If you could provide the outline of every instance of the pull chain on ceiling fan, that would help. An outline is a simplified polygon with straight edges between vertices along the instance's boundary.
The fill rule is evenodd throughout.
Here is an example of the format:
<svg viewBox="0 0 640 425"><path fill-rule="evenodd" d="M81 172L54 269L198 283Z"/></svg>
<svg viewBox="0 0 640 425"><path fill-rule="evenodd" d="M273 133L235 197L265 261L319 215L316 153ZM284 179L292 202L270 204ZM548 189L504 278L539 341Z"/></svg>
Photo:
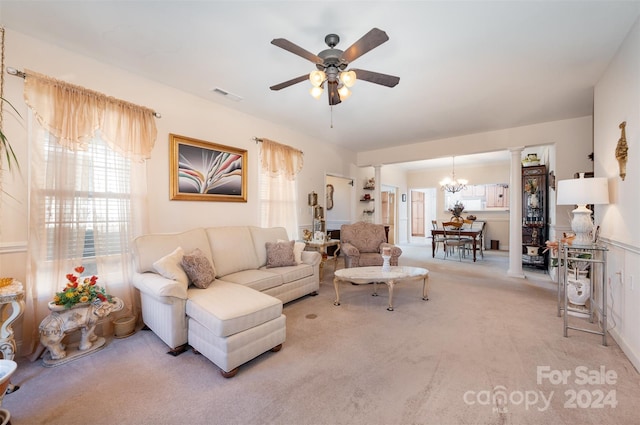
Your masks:
<svg viewBox="0 0 640 425"><path fill-rule="evenodd" d="M311 95L316 98L320 97L326 86L328 95L329 105L336 105L347 99L351 94L349 88L353 86L357 79L389 87L395 87L399 82L399 77L360 69L347 69L350 63L364 54L386 42L389 38L385 32L375 27L344 51L334 47L341 41L337 34L328 34L325 38L325 43L330 47L316 55L283 38L273 39L271 44L295 54L314 63L317 69L308 74L271 86L270 89L277 91L308 79L313 86L310 90Z"/></svg>

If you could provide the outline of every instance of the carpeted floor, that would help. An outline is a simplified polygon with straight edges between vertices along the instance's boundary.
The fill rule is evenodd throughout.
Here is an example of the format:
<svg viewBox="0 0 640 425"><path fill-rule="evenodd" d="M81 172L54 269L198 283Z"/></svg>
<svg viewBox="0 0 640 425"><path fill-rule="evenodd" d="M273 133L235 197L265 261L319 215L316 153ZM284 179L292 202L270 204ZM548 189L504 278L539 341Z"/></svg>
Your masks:
<svg viewBox="0 0 640 425"><path fill-rule="evenodd" d="M49 368L22 358L12 381L22 388L4 398L3 407L11 412L13 424L450 424L637 424L640 420L635 404L640 397L640 376L612 339L605 348L599 336L571 330L567 339L562 336L562 319L556 315L556 285L541 271L526 270L527 280L506 277L507 253L490 251L475 264L467 260L431 258L430 247L404 246L400 265L424 266L430 270L430 301L421 301L421 282L398 283L394 298L395 311L388 312L386 287L379 287L379 297L372 297L372 285L341 284L341 306L334 306L333 265L329 263L318 296L304 298L286 305L287 339L280 353L269 352L242 366L236 378L222 379L218 368L202 356L189 352L174 358L166 354L167 347L150 331L140 331L125 339L111 339L103 350L61 366Z"/></svg>

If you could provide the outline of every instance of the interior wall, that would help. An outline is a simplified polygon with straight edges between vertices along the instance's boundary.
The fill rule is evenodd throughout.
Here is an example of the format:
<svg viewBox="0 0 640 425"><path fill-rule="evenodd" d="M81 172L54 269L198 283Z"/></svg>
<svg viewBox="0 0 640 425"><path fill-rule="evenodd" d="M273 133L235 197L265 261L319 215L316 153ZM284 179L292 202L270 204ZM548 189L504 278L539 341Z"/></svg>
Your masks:
<svg viewBox="0 0 640 425"><path fill-rule="evenodd" d="M354 179L329 175L326 178L326 185L333 185L333 208L328 210L326 200L325 202L326 230L339 230L342 224L347 224L351 223L352 209L352 202L354 194Z"/></svg>
<svg viewBox="0 0 640 425"><path fill-rule="evenodd" d="M259 225L258 191L259 147L252 137L265 137L304 151L304 166L298 177L298 198L299 224L312 224L306 196L310 191L325 194L325 174L355 175L355 153L252 116L240 113L226 106L229 101L223 98L216 103L188 94L61 48L10 30L6 30L5 65L19 69L28 69L118 98L149 107L161 113L163 118L156 120L158 134L151 158L147 163L148 182L149 232L176 232L199 226L244 225ZM246 150L248 154L248 199L246 203L224 202L174 201L169 200L169 133L177 134ZM0 274L13 276L24 281L25 276L28 204L26 199L28 163L26 120L28 116L23 96L24 80L5 74L5 97L11 101L23 117L13 117L5 106L5 130L15 149L22 168L22 176L10 177L5 173L0 226ZM323 158L314 162L313 158Z"/></svg>
<svg viewBox="0 0 640 425"><path fill-rule="evenodd" d="M444 201L444 192L439 189L439 182L445 177L451 175L451 167L441 167L408 172L407 177L408 188L437 188L436 195L436 221L449 221L451 214L447 211ZM510 165L507 161L498 163L479 166L456 166L456 175L461 178L465 178L472 184L478 184L509 183L510 173ZM487 221L485 239L487 245L492 240L497 240L501 250L508 250L509 236L509 211L481 211L474 214L479 221Z"/></svg>
<svg viewBox="0 0 640 425"><path fill-rule="evenodd" d="M640 370L640 278L640 223L636 217L640 207L640 173L638 169L640 146L640 19L634 26L606 71L596 85L594 93L594 173L596 177L608 177L611 204L595 206L595 219L601 226L601 239L609 249L607 272L610 332L636 368ZM626 139L628 146L628 162L624 181L619 175L619 165L614 154L622 132L618 125L626 120Z"/></svg>

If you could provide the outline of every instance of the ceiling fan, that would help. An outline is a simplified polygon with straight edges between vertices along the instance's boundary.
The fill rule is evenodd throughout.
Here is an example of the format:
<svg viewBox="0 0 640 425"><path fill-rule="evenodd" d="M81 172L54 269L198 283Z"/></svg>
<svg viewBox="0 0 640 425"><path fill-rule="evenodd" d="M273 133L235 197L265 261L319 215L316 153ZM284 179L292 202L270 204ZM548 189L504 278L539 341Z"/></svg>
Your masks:
<svg viewBox="0 0 640 425"><path fill-rule="evenodd" d="M283 38L272 39L271 44L286 50L312 62L316 65L317 70L270 87L271 90L280 90L308 79L313 86L311 90L312 96L319 98L323 91L326 81L329 105L336 105L347 98L350 94L349 88L354 84L357 79L389 87L393 87L397 85L400 79L395 76L359 69L346 70L350 63L364 54L386 42L389 38L385 31L374 28L344 51L334 47L341 41L337 34L328 34L325 38L325 43L330 47L316 55Z"/></svg>

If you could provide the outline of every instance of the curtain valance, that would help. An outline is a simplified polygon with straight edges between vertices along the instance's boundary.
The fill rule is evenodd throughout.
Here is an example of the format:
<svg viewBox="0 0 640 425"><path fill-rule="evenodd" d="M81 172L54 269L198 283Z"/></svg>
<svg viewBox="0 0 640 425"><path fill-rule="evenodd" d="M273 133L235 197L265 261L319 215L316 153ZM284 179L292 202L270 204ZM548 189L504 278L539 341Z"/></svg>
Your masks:
<svg viewBox="0 0 640 425"><path fill-rule="evenodd" d="M303 155L301 151L286 145L284 145L268 139L262 138L261 160L262 170L272 176L284 175L287 179L291 180L295 179L296 174L303 168Z"/></svg>
<svg viewBox="0 0 640 425"><path fill-rule="evenodd" d="M121 100L25 69L25 78L24 97L27 104L32 110L38 121L45 129L57 137L60 144L71 150L86 150L88 142L94 137L96 130L100 130L102 139L106 141L109 147L137 163L150 158L157 134L153 110Z"/></svg>

